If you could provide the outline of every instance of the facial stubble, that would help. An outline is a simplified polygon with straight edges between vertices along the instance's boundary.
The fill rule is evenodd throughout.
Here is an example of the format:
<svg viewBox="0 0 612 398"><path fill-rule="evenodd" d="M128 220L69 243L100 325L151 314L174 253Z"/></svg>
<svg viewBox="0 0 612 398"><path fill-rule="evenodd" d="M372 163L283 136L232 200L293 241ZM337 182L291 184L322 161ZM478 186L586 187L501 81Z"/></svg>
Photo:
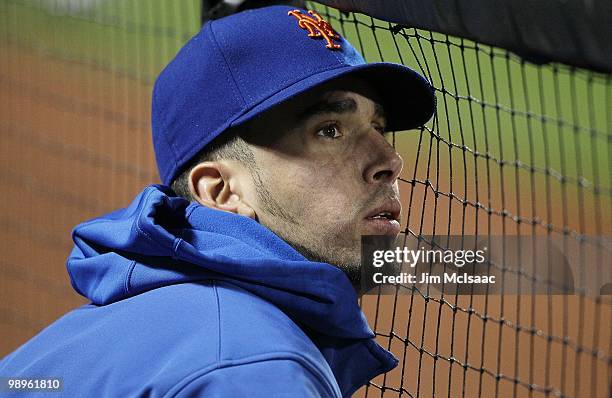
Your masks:
<svg viewBox="0 0 612 398"><path fill-rule="evenodd" d="M336 266L345 273L353 285L359 285L361 271L360 250L360 243L352 241L344 245L339 244L343 239L352 236L349 225L331 229L327 228L315 228L300 217L289 212L290 206L285 206L268 188L268 184L263 180L261 170L256 166L250 168L261 210L267 213L265 217L257 216L261 222L306 258L312 261L327 263Z"/></svg>

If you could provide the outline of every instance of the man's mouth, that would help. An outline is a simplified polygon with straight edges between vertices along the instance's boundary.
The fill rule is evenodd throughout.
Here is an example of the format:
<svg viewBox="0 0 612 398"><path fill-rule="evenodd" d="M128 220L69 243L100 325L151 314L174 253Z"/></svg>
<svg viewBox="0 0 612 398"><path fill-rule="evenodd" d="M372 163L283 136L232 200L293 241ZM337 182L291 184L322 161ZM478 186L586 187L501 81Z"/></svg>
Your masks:
<svg viewBox="0 0 612 398"><path fill-rule="evenodd" d="M393 220L395 219L390 212L381 212L381 213L374 215L376 216L368 217L371 219L384 219Z"/></svg>
<svg viewBox="0 0 612 398"><path fill-rule="evenodd" d="M397 236L401 230L400 225L401 205L398 200L389 200L372 210L365 218L365 226L363 234L380 235L388 235Z"/></svg>

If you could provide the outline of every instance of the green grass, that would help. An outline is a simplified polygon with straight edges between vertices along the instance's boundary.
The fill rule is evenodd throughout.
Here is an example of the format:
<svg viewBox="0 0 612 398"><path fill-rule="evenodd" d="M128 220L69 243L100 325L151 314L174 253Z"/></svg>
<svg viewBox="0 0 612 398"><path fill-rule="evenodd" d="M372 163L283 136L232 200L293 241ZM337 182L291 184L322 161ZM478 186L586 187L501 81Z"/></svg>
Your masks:
<svg viewBox="0 0 612 398"><path fill-rule="evenodd" d="M107 0L96 2L92 8L72 15L53 12L53 7L45 7L41 1L29 0L5 0L0 5L0 35L21 46L34 48L60 57L98 65L142 79L146 81L151 81L187 39L197 32L200 18L199 0L183 0L179 3L171 0Z"/></svg>
<svg viewBox="0 0 612 398"><path fill-rule="evenodd" d="M361 16L347 18L332 10L330 17L332 24L362 52L368 61L401 62L426 75L438 89L438 116L434 131L443 139L512 164L518 160L523 164L521 171L527 173L529 166L565 175L574 181L580 177L609 189L611 116L607 114L612 106L612 85L609 77L586 72L520 62L517 57L502 50L480 45L477 50L475 43L415 29L406 29L395 35L390 32L388 23ZM97 65L150 83L186 40L199 29L200 0L114 0L94 1L92 7L69 15L55 13L48 5L54 2L39 0L4 0L0 5L0 37L23 46L37 49L59 57ZM454 148L452 154L441 158L441 164L462 163L461 150ZM442 153L448 150L441 144Z"/></svg>

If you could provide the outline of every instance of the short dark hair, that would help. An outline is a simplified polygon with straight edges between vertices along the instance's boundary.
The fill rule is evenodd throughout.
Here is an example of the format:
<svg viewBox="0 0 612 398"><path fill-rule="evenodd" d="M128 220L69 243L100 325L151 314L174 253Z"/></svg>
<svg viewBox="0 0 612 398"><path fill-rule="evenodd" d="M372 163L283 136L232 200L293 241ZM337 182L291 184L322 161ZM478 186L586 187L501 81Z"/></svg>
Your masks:
<svg viewBox="0 0 612 398"><path fill-rule="evenodd" d="M241 162L250 170L256 169L255 160L253 152L245 140L245 136L249 131L249 126L247 122L246 124L234 127L227 130L218 136L195 155L171 183L172 190L178 195L190 200L195 200L189 189L188 177L191 171L194 167L200 163L208 161L229 160L235 160Z"/></svg>

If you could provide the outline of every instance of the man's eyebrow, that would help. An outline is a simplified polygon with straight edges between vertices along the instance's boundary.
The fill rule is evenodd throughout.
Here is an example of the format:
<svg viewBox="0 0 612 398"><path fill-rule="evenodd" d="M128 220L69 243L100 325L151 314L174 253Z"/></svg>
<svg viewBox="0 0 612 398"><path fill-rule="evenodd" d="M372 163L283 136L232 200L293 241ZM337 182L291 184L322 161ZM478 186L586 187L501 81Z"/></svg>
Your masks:
<svg viewBox="0 0 612 398"><path fill-rule="evenodd" d="M300 114L299 119L303 120L317 115L335 113L339 114L356 112L357 108L357 102L351 98L347 98L335 101L321 101L308 108ZM375 116L386 119L386 114L383 106L376 102L374 105L374 112Z"/></svg>
<svg viewBox="0 0 612 398"><path fill-rule="evenodd" d="M299 119L306 119L317 115L324 114L336 113L340 114L345 113L354 113L357 109L357 105L356 101L351 98L348 98L335 101L321 101L315 104L308 108L299 115Z"/></svg>

